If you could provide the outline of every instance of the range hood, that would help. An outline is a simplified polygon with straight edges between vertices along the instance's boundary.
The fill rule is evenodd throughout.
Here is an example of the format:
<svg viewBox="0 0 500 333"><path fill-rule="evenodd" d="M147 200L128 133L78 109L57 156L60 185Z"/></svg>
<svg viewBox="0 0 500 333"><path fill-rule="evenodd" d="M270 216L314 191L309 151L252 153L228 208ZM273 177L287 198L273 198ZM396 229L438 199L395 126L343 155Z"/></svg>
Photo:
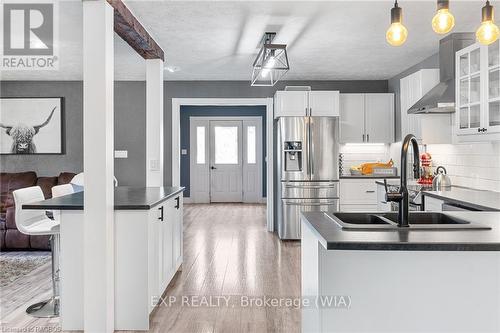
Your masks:
<svg viewBox="0 0 500 333"><path fill-rule="evenodd" d="M459 50L471 45L475 42L475 38L474 33L453 33L440 40L439 53L440 83L433 88L428 92L408 110L408 114L449 113L455 112L455 53Z"/></svg>

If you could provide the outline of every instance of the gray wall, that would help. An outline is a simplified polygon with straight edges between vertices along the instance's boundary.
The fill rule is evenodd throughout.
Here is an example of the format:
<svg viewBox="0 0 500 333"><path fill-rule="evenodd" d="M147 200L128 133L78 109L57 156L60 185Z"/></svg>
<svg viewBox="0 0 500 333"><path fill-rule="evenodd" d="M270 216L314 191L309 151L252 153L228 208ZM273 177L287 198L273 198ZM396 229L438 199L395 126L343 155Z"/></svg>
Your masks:
<svg viewBox="0 0 500 333"><path fill-rule="evenodd" d="M401 141L401 121L400 98L400 79L409 75L422 69L426 69L439 68L439 61L438 52L404 71L393 77L388 80L388 92L395 93L395 125L396 141Z"/></svg>
<svg viewBox="0 0 500 333"><path fill-rule="evenodd" d="M83 106L82 102L83 94L83 87L82 82L74 81L57 82L15 81L2 81L0 87L0 97L64 97L65 143L65 155L0 155L0 169L4 172L36 171L39 176L57 176L61 171L80 172L83 168L83 154L82 150L83 134Z"/></svg>
<svg viewBox="0 0 500 333"><path fill-rule="evenodd" d="M66 155L14 156L5 155L0 157L0 169L5 172L33 170L40 175L56 175L62 171L80 172L83 168L83 109L82 105L83 91L82 82L72 81L0 81L0 96L11 97L65 97ZM343 93L358 92L388 92L388 80L377 81L283 81L272 87L251 87L248 81L165 81L164 88L165 161L165 184L171 184L171 118L172 98L217 98L253 98L272 97L276 90L282 90L287 85L304 85L311 86L313 90L339 90ZM145 82L115 82L115 149L128 150L128 159L115 159L115 174L121 185L144 186L146 177L145 158Z"/></svg>
<svg viewBox="0 0 500 333"><path fill-rule="evenodd" d="M65 97L64 111L65 143L66 147L64 155L1 155L0 160L0 171L7 172L36 171L39 176L54 176L63 171L78 172L83 171L83 85L81 81L2 81L0 85L0 97ZM146 178L145 157L145 82L115 82L115 149L125 149L129 151L128 159L115 159L115 175L119 181L120 185L143 186Z"/></svg>

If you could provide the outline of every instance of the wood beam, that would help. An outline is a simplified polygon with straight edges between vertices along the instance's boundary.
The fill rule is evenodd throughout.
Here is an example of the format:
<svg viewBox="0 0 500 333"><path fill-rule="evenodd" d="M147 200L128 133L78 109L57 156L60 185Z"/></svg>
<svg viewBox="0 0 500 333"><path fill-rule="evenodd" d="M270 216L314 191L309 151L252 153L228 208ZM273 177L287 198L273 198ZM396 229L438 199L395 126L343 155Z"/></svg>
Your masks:
<svg viewBox="0 0 500 333"><path fill-rule="evenodd" d="M145 59L160 59L164 62L164 52L160 46L156 42L139 21L130 11L124 3L120 0L106 0L114 8L114 31L125 41L139 54Z"/></svg>

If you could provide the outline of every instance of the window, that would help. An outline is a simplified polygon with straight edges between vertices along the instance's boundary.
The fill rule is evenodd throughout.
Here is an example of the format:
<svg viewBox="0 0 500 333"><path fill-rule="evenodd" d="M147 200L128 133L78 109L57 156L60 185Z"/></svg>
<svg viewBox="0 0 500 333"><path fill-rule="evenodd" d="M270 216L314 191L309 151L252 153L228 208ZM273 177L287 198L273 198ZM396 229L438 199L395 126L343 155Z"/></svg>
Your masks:
<svg viewBox="0 0 500 333"><path fill-rule="evenodd" d="M256 162L256 127L254 126L248 126L247 129L247 163L250 164L255 164Z"/></svg>
<svg viewBox="0 0 500 333"><path fill-rule="evenodd" d="M234 126L214 126L215 154L215 164L238 164L238 127Z"/></svg>
<svg viewBox="0 0 500 333"><path fill-rule="evenodd" d="M205 164L205 127L203 126L200 126L196 127L196 138L197 142L196 147L197 152L196 157L196 163L199 164Z"/></svg>

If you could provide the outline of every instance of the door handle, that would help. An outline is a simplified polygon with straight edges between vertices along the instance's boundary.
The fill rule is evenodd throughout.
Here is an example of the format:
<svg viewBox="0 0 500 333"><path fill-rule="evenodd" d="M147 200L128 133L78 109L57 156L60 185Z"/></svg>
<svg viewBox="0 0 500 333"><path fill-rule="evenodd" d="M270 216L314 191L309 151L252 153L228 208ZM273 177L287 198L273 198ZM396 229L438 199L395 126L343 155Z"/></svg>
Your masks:
<svg viewBox="0 0 500 333"><path fill-rule="evenodd" d="M362 141L365 142L365 134L363 134L362 137Z"/></svg>
<svg viewBox="0 0 500 333"><path fill-rule="evenodd" d="M216 167L212 166L211 167L212 170L217 169Z"/></svg>
<svg viewBox="0 0 500 333"><path fill-rule="evenodd" d="M164 220L164 207L162 206L158 208L160 212L160 217L157 219L163 222Z"/></svg>
<svg viewBox="0 0 500 333"><path fill-rule="evenodd" d="M176 203L175 208L178 209L180 208L180 197L176 197L175 199Z"/></svg>
<svg viewBox="0 0 500 333"><path fill-rule="evenodd" d="M302 203L298 203L286 201L285 200L284 204L290 206L318 206L333 205L337 204L337 201L320 202Z"/></svg>
<svg viewBox="0 0 500 333"><path fill-rule="evenodd" d="M326 188L324 189L331 188L335 188L336 186L335 184L325 185L288 185L288 184L283 187L287 188L291 188L304 189L319 189Z"/></svg>
<svg viewBox="0 0 500 333"><path fill-rule="evenodd" d="M367 140L368 143L369 141L369 134L366 134Z"/></svg>

